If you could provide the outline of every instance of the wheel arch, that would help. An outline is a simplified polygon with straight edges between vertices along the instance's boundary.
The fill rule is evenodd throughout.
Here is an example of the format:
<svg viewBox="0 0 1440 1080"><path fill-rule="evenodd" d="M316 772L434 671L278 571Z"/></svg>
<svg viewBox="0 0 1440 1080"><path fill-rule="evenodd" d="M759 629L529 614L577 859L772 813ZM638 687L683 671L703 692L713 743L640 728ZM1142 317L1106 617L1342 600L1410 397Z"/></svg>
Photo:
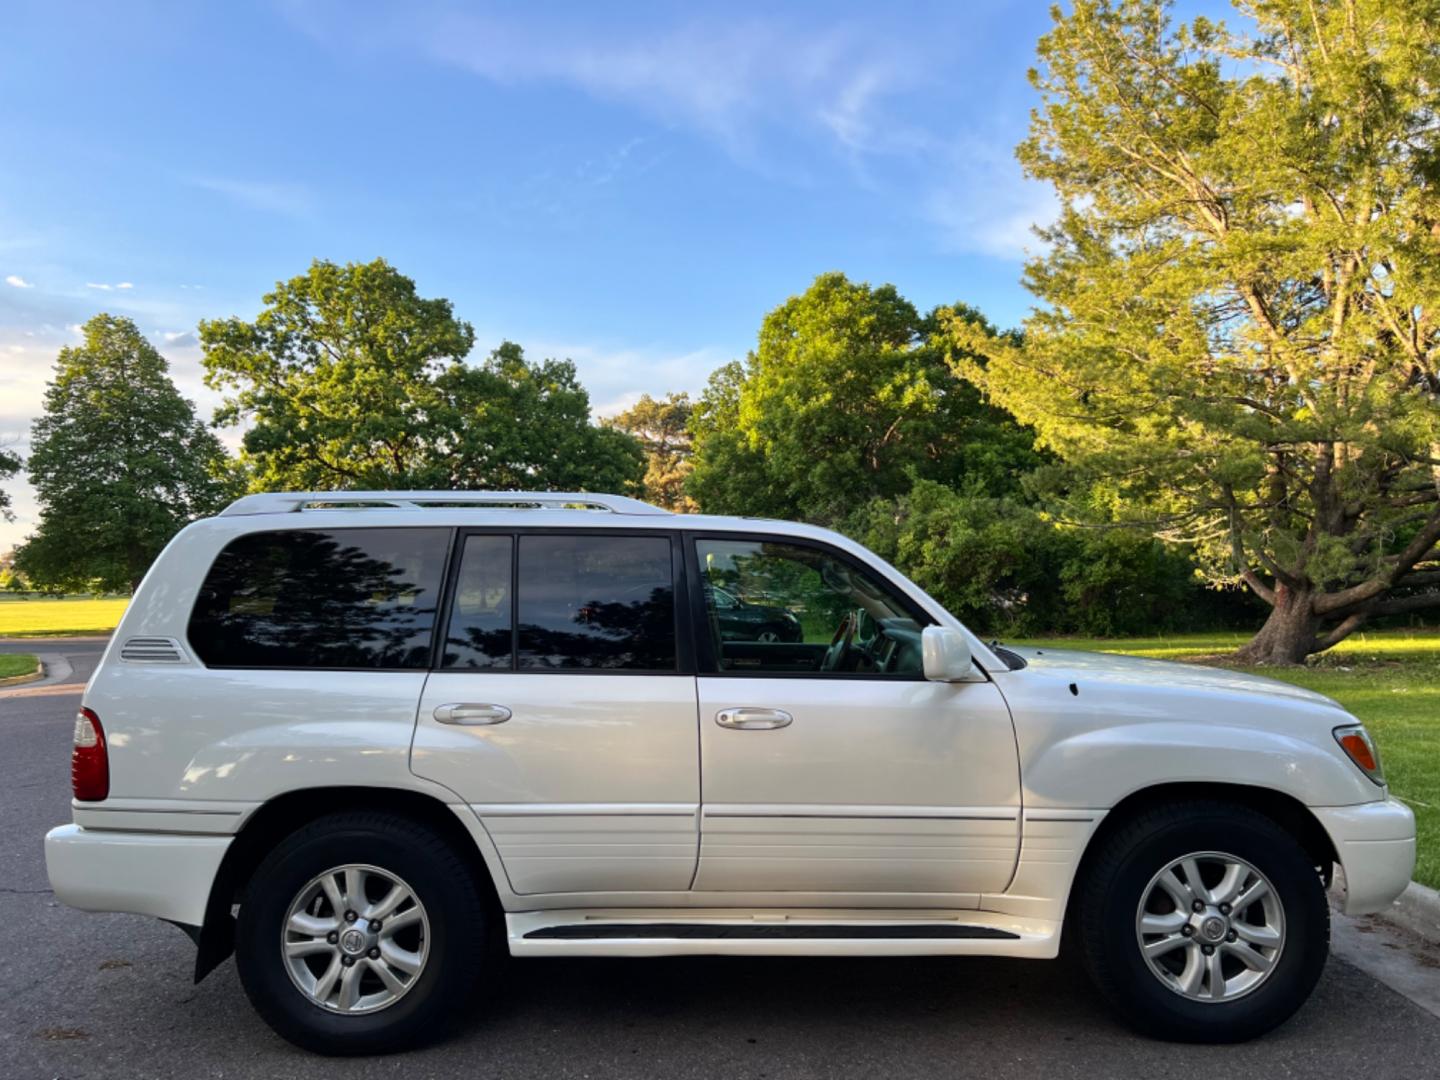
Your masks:
<svg viewBox="0 0 1440 1080"><path fill-rule="evenodd" d="M431 795L402 788L335 786L291 790L264 803L247 817L223 858L212 885L203 924L194 935L197 945L194 981L199 982L234 951L234 905L243 902L245 888L264 857L287 836L315 820L332 813L355 810L386 811L415 821L441 834L470 865L484 891L483 901L495 913L501 910L494 875L474 837L450 805Z"/></svg>
<svg viewBox="0 0 1440 1080"><path fill-rule="evenodd" d="M1222 802L1244 807L1266 816L1295 838L1312 860L1328 888L1338 856L1331 838L1319 820L1307 806L1293 796L1275 789L1237 783L1188 781L1152 785L1132 792L1110 809L1089 838L1072 878L1064 916L1065 927L1074 927L1073 915L1079 888L1096 856L1110 836L1139 814L1161 805L1199 801Z"/></svg>

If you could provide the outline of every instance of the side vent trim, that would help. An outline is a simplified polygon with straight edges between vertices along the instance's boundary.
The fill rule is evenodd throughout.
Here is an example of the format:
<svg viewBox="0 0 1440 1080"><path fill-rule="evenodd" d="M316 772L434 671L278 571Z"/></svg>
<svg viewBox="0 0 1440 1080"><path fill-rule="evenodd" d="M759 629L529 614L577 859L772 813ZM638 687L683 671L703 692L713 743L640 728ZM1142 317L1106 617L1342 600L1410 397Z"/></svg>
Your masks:
<svg viewBox="0 0 1440 1080"><path fill-rule="evenodd" d="M133 663L186 663L187 659L178 641L168 637L131 637L123 643L120 653L121 661Z"/></svg>

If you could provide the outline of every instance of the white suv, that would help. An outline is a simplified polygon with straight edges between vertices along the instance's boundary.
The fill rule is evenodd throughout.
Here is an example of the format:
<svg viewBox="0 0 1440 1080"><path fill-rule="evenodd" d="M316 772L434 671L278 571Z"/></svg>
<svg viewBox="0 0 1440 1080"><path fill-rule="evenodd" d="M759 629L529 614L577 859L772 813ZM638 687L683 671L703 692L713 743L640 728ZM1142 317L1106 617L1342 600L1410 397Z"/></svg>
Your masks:
<svg viewBox="0 0 1440 1080"><path fill-rule="evenodd" d="M1328 954L1326 884L1337 861L1344 869L1348 913L1377 911L1406 887L1415 859L1414 816L1388 794L1366 731L1332 700L1279 682L1209 668L984 644L898 571L841 535L787 522L673 515L627 498L583 494L377 492L252 495L179 533L145 577L85 693L74 736L74 822L46 836L48 871L57 898L82 909L150 914L180 925L197 941L197 980L232 952L251 1002L282 1036L319 1052L375 1052L415 1044L464 1014L471 990L500 973L495 944L515 955L985 955L1055 958L1065 929L1106 999L1139 1029L1165 1037L1222 1042L1254 1036L1285 1020L1311 992Z"/></svg>

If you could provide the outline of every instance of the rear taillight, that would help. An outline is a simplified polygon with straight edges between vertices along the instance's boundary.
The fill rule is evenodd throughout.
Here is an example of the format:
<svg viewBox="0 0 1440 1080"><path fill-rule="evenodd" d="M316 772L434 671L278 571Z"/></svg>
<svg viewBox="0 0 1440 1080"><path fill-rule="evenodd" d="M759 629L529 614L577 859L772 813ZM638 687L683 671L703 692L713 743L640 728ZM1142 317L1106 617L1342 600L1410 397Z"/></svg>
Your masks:
<svg viewBox="0 0 1440 1080"><path fill-rule="evenodd" d="M82 801L101 801L107 798L109 790L108 754L104 732L99 718L91 709L83 708L76 715L72 756L72 786L75 799Z"/></svg>

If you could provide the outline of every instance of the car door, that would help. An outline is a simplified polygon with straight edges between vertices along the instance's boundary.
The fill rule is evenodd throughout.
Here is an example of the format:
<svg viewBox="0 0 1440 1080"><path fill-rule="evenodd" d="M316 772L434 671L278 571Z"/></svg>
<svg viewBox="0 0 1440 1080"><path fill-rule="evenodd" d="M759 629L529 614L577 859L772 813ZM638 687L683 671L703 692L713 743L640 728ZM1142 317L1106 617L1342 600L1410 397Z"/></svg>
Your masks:
<svg viewBox="0 0 1440 1080"><path fill-rule="evenodd" d="M699 782L696 699L688 626L682 623L684 568L677 542L667 533L609 529L589 531L471 532L463 538L451 583L443 648L422 694L412 754L412 770L455 791L476 810L495 844L512 888L518 894L688 890L697 859Z"/></svg>
<svg viewBox="0 0 1440 1080"><path fill-rule="evenodd" d="M1020 794L1016 743L1007 707L989 680L950 684L925 681L921 669L920 631L930 619L897 588L835 547L781 536L716 534L695 536L689 554L697 628L703 805L696 891L904 894L918 903L978 903L979 893L1003 891L1013 873L1018 851ZM787 611L800 628L797 640L733 640L710 598L718 589L741 602Z"/></svg>

